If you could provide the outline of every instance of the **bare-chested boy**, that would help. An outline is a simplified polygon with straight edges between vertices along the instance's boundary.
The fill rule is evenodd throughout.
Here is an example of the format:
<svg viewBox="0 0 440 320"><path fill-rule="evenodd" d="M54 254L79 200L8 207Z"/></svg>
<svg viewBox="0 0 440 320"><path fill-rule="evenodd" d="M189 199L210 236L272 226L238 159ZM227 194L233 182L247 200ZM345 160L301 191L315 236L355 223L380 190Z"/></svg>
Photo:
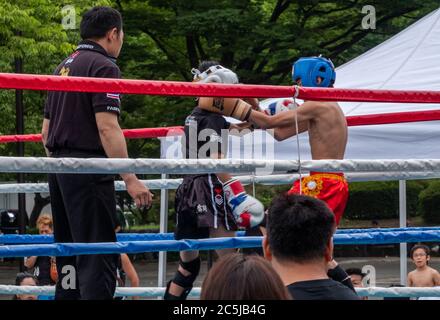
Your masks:
<svg viewBox="0 0 440 320"><path fill-rule="evenodd" d="M430 249L425 245L415 245L411 250L410 254L413 261L416 267L416 269L408 274L407 282L409 287L429 287L440 286L440 273L436 270L428 266L430 258Z"/></svg>

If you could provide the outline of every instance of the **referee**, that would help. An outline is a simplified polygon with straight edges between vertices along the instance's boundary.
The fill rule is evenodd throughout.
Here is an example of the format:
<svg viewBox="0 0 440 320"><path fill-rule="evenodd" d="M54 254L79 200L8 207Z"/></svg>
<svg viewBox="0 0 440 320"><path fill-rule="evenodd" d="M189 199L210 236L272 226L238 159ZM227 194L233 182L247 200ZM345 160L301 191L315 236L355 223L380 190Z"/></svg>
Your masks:
<svg viewBox="0 0 440 320"><path fill-rule="evenodd" d="M42 130L43 141L47 154L52 157L101 158L128 158L126 142L118 122L120 111L120 95L115 93L49 92L45 106ZM69 242L84 243L116 241L113 218L116 213L116 205L113 175L96 174L52 174L48 176L54 225L54 237L56 242ZM84 14L80 26L81 41L76 50L57 67L54 74L61 76L111 78L120 78L121 74L116 62L123 43L122 17L118 11L108 7L95 7ZM118 255L108 254L104 255L83 255L75 257L57 257L57 268L59 279L57 283L55 296L56 300L77 299L113 299L116 283L116 272ZM135 201L138 207L147 207L151 205L152 195L134 174L121 174L130 195Z"/></svg>

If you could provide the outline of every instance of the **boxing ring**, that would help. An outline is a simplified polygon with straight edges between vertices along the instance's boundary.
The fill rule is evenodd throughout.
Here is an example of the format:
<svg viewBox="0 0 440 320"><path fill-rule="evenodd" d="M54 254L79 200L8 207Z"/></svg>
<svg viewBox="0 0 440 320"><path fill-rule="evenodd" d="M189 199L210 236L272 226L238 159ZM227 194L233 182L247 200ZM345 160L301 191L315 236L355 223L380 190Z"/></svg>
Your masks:
<svg viewBox="0 0 440 320"><path fill-rule="evenodd" d="M345 172L348 181L384 181L401 180L401 212L405 213L404 180L440 178L440 159L390 160L280 160L224 159L220 160L200 159L99 159L16 157L0 157L0 172L41 173L66 173L85 174L89 173L114 174L120 173L159 174L164 178L169 174L182 174L227 172L246 175L237 177L245 184L288 184L298 178L298 174L284 174L289 171L318 171ZM8 74L0 74L0 89L16 89L91 92L112 92L128 94L191 96L253 97L266 98L295 96L301 99L335 101L368 101L430 103L440 103L440 92L423 91L370 90L354 89L304 88L279 86L232 85L90 78ZM195 240L174 240L173 234L166 233L167 209L167 190L176 188L182 179L161 179L143 181L150 189L161 189L161 226L159 234L118 234L117 243L53 243L53 236L23 235L0 235L0 257L53 256L64 256L92 254L162 252L159 268L159 284L157 288L117 288L116 296L140 296L152 298L163 295L164 260L166 251L199 250L210 250L228 248L248 248L261 246L261 237L245 237L239 232L235 238L219 238ZM440 241L440 227L422 228L357 229L338 230L334 238L335 244L343 245L358 244L382 244L399 243L404 246L411 242ZM440 112L415 111L393 114L347 117L348 124L353 126L371 124L439 120ZM385 297L440 297L440 288L390 288L371 287L356 289L360 296ZM123 130L126 138L154 138L181 135L181 127L135 129ZM0 193L22 193L49 192L46 183L0 184ZM54 295L54 287L40 287L0 285L0 294L21 294ZM0 143L19 142L41 142L41 135L0 136ZM276 174L266 175L257 175L258 170L269 167ZM125 189L123 182L115 182L117 192ZM194 288L190 295L195 297L200 294L200 288Z"/></svg>

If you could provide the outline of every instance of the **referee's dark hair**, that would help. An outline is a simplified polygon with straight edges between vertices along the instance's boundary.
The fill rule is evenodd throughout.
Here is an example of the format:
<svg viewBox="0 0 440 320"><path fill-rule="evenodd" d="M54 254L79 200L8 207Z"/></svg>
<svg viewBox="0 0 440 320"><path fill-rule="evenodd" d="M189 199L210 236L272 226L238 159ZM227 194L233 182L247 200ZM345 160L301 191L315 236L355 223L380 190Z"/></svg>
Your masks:
<svg viewBox="0 0 440 320"><path fill-rule="evenodd" d="M115 28L117 29L118 33L122 30L122 17L119 11L109 7L102 6L98 6L93 8L88 11L82 16L82 20L80 26L80 35L83 40L88 39L99 39L105 37L107 32Z"/></svg>

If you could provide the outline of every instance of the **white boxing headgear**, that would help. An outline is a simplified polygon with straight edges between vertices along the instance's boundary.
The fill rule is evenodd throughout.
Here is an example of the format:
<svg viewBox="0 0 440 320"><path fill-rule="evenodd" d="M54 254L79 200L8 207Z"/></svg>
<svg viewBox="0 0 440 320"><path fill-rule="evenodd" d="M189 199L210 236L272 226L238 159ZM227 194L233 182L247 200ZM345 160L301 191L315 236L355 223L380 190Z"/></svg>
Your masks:
<svg viewBox="0 0 440 320"><path fill-rule="evenodd" d="M212 66L205 71L201 73L198 69L192 68L191 72L194 76L193 80L203 83L210 83L214 82L215 83L234 84L238 84L239 82L237 75L232 71L220 65Z"/></svg>

